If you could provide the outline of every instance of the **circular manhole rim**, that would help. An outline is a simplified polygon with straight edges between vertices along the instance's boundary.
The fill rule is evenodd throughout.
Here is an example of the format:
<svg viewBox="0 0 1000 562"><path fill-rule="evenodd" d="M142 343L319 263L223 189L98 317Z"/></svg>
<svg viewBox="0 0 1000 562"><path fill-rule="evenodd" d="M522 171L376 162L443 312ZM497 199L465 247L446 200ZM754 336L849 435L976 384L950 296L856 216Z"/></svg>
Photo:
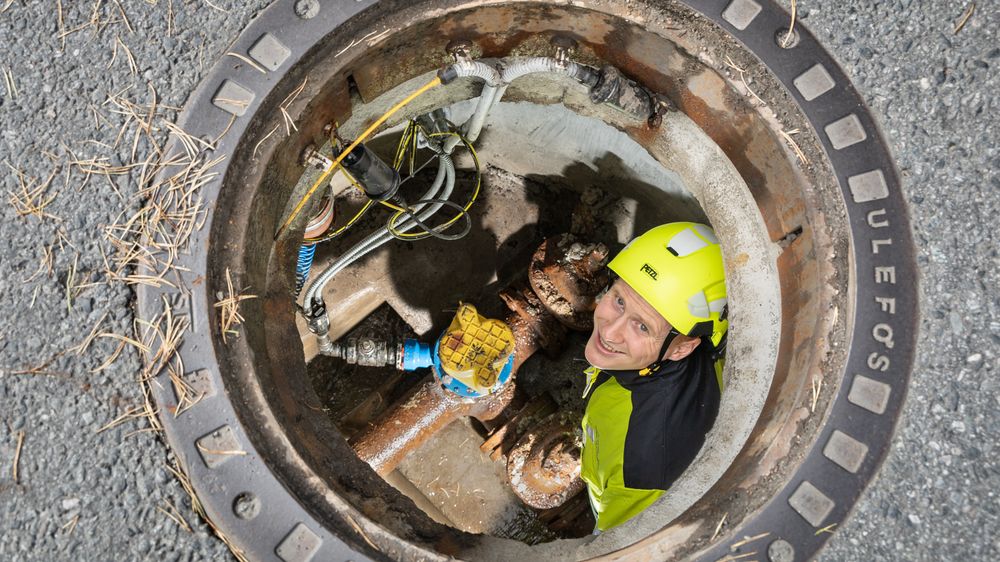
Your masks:
<svg viewBox="0 0 1000 562"><path fill-rule="evenodd" d="M788 15L776 6L749 0L737 0L730 3L686 2L723 28L763 61L794 97L817 132L840 183L850 222L857 227L851 229L854 313L851 319L851 346L843 381L817 442L827 446L814 446L780 494L730 535L736 537L770 534L767 540L782 539L792 543L799 554L815 552L829 536L804 523L803 511L814 515L827 510L822 522L837 522L844 518L854 502L825 504L831 496L857 498L883 460L904 398L917 330L900 330L916 327L916 286L906 280L916 279L911 234L897 174L879 130L842 71L805 30L794 48L781 50L774 42L775 33L786 26ZM240 463L225 462L207 479L195 478L195 486L211 518L242 545L254 546L249 551L272 552L284 545L286 555L298 545L307 550L311 544L333 545L341 555L363 546L360 537L344 525L333 534L302 510L298 524L257 537L239 537L249 526L233 520L232 498L261 484L262 474L237 468ZM139 287L140 315L150 320L158 316L162 295L188 312L194 322L183 346L215 364L205 364L206 375L215 381L217 396L225 395L218 369L223 367L212 349L210 296L197 290L185 294L165 288ZM273 4L234 44L234 52L248 52L264 33L287 26L312 29L301 37L327 32L369 5L343 2L338 10L322 10L316 19L298 20L290 0ZM185 112L186 125L194 123L204 114L218 111L210 102L226 79L251 87L259 100L280 75L248 78L254 70L218 63L192 98ZM170 443L189 467L200 460L192 452L191 440L219 427L196 415L183 420L162 414ZM833 442L844 445L843 436L863 438L875 452L856 473L849 473L829 459ZM807 100L795 80L819 64L833 83L835 98ZM230 137L221 139L215 153L232 153L249 120L232 117ZM157 402L167 410L174 400L168 384L154 385ZM734 539L720 542L703 554L712 559L728 554ZM196 275L206 273L204 253L195 256L190 281L197 285ZM235 415L229 417L236 439L246 439ZM206 248L207 232L194 236L194 248ZM328 495L327 500L349 510L348 503ZM635 552L649 547L647 539L626 551ZM887 329L895 334L892 348L886 346ZM418 553L402 546L398 556ZM205 119L203 125L220 122L217 116ZM260 551L254 539L271 545ZM840 146L860 134L862 140ZM265 510L276 505L264 500ZM205 186L218 191L218 183Z"/></svg>

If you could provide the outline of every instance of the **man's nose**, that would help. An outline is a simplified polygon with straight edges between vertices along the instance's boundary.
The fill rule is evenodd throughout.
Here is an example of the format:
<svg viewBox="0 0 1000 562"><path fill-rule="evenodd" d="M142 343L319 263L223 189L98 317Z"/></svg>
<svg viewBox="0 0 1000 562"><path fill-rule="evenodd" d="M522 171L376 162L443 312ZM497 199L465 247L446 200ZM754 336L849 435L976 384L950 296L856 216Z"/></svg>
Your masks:
<svg viewBox="0 0 1000 562"><path fill-rule="evenodd" d="M624 331L626 323L626 319L624 315L619 315L605 325L603 336L609 343L621 343L624 339Z"/></svg>

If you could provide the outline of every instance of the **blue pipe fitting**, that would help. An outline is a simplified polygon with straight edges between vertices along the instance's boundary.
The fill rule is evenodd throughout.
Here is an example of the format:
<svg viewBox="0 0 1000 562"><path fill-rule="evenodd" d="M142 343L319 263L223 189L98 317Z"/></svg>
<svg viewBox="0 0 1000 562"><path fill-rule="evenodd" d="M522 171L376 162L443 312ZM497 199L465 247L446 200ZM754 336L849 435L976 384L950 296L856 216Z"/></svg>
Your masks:
<svg viewBox="0 0 1000 562"><path fill-rule="evenodd" d="M431 367L433 375L445 389L457 395L468 398L477 398L495 393L509 381L513 373L514 354L510 355L503 367L494 386L484 393L470 387L459 380L447 374L442 367L439 355L440 338L433 345L421 342L415 339L405 339L402 345L402 359L398 366L401 370L412 371L423 368Z"/></svg>
<svg viewBox="0 0 1000 562"><path fill-rule="evenodd" d="M411 371L422 368L431 367L435 362L432 356L432 346L414 339L406 339L403 343L403 356L401 366L402 370L407 371Z"/></svg>

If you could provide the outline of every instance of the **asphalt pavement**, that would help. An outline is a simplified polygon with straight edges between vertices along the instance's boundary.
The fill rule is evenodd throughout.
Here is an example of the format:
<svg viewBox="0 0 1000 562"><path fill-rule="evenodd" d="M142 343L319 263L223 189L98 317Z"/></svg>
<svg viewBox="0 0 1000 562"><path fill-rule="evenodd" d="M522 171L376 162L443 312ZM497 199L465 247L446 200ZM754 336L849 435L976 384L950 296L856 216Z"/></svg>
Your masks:
<svg viewBox="0 0 1000 562"><path fill-rule="evenodd" d="M144 419L145 401L136 377L141 361L135 347L120 339L135 335L132 288L105 273L117 269L105 229L139 208L141 163L156 151L141 132L150 105L168 119L266 0L99 0L95 2L0 0L0 461L0 560L226 560L229 551L193 513L187 493L169 470L170 452ZM905 413L887 463L851 518L837 526L824 560L988 560L1000 558L1000 463L995 459L1000 439L1000 364L1000 261L995 217L1000 216L999 101L1000 15L988 5L978 6L956 32L971 1L883 1L798 2L798 15L842 64L877 116L897 158L911 212L920 270L921 312L919 350Z"/></svg>

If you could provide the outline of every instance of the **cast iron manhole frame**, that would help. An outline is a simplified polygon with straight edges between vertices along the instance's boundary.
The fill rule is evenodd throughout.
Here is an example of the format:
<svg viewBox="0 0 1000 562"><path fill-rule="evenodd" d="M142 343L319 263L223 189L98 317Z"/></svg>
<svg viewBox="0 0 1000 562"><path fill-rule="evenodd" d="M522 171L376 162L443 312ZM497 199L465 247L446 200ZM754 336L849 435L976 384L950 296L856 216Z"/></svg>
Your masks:
<svg viewBox="0 0 1000 562"><path fill-rule="evenodd" d="M917 274L907 208L890 151L862 99L840 67L808 31L799 27L794 48L782 48L775 39L789 25L788 13L768 0L683 0L685 4L720 27L756 56L785 87L815 130L840 185L851 228L854 314L849 337L850 347L840 388L817 439L787 484L765 506L724 539L699 554L708 561L756 550L765 543L772 561L812 557L830 537L822 528L844 521L885 458L903 405L914 356L917 320ZM165 373L158 374L152 387L169 444L183 461L207 515L251 558L293 561L367 558L361 537L337 535L295 500L254 449L226 394L208 323L214 320L212 296L203 290L182 291L172 287L139 286L139 316L151 320L161 312L163 297L192 321L180 351L186 370L206 393L203 403L180 416L169 415L178 402ZM318 3L311 0L279 0L259 14L228 50L260 62L260 70L236 64L226 57L217 62L187 102L180 125L193 134L207 134L207 124L231 121L229 132L212 152L214 157L234 152L257 106L318 40L376 2L371 1ZM192 234L191 252L177 258L189 287L208 271L210 227ZM224 161L218 177L202 188L206 201L216 200L228 163ZM232 448L247 454L206 456L203 451ZM765 535L763 542L732 548L743 537ZM226 104L232 98L242 99L246 104Z"/></svg>

